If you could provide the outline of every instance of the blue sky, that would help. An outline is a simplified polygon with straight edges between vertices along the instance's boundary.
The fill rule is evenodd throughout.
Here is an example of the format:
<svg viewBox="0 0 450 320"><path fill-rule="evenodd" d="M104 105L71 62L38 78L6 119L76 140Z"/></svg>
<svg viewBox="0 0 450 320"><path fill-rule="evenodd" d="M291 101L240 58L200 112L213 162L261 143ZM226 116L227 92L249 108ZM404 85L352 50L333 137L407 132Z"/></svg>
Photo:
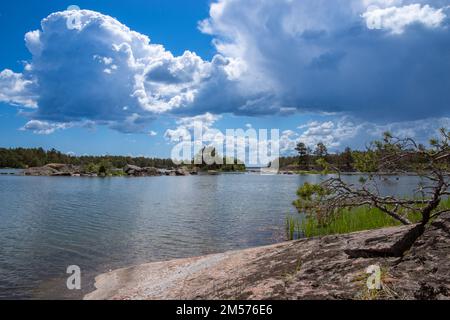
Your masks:
<svg viewBox="0 0 450 320"><path fill-rule="evenodd" d="M387 130L423 141L434 134L440 125L450 127L450 63L449 0L336 0L332 4L324 0L289 1L260 0L170 1L155 0L105 1L21 0L2 4L0 11L0 147L45 147L78 154L117 154L168 157L176 140L192 129L193 120L203 119L205 129L252 128L280 129L282 153L291 153L296 142L303 141L312 146L322 140L331 150L341 150L348 145L357 149ZM65 11L69 5L77 5L82 11Z"/></svg>
<svg viewBox="0 0 450 320"><path fill-rule="evenodd" d="M54 12L62 11L74 4L81 8L95 10L114 17L133 29L150 36L155 43L164 43L167 49L178 55L183 53L188 47L206 59L213 57L214 50L211 44L211 37L198 31L196 22L208 16L209 6L209 1L189 1L177 0L173 1L155 0L112 1L108 0L72 1L54 0L50 1L34 0L21 0L13 2L4 2L0 7L0 41L8 44L8 50L0 50L0 70L6 69L19 70L23 68L22 60L30 60L30 54L24 43L24 36L28 31L37 29L42 19ZM152 138L143 134L124 135L112 130L100 127L95 130L87 130L83 128L75 128L62 132L56 132L50 135L36 135L31 132L18 130L27 122L25 118L19 116L16 108L11 107L4 103L0 103L0 147L33 147L56 148L64 152L74 152L78 154L126 154L168 157L170 147L161 136ZM164 133L164 126L157 126L154 130Z"/></svg>

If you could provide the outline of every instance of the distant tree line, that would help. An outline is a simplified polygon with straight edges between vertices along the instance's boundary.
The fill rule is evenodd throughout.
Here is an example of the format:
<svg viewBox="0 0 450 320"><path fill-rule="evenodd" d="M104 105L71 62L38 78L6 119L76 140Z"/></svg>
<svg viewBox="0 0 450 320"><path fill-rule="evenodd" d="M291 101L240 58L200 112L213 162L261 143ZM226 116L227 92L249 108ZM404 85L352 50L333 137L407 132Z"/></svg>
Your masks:
<svg viewBox="0 0 450 320"><path fill-rule="evenodd" d="M27 148L16 148L12 149L0 148L0 167L5 168L19 168L38 167L52 163L67 164L88 167L97 167L122 168L129 164L141 167L172 168L177 166L170 159L149 158L141 157L113 156L74 156L63 153L54 149L48 150L41 148L25 149Z"/></svg>
<svg viewBox="0 0 450 320"><path fill-rule="evenodd" d="M280 157L279 164L281 169L307 171L320 171L325 169L330 166L337 168L343 172L353 172L358 171L375 172L379 169L375 166L375 161L371 161L376 155L370 147L365 151L352 150L349 146L342 152L329 153L324 143L319 142L313 150L304 143L299 141L295 149L298 155L287 157ZM397 169L402 170L414 170L421 166L426 160L423 155L415 150L409 150L409 156L403 160L397 162ZM418 147L424 148L422 145Z"/></svg>
<svg viewBox="0 0 450 320"><path fill-rule="evenodd" d="M144 157L114 156L107 155L103 156L76 156L63 153L54 149L48 150L41 148L16 148L12 149L0 148L0 168L19 168L40 167L52 163L68 164L80 166L87 168L123 168L128 164L143 167L152 167L164 169L177 167L171 159L148 158ZM305 143L299 142L296 147L297 156L280 157L279 162L280 168L285 170L314 171L324 170L329 165L347 172L361 171L362 165L365 172L375 172L377 169L375 165L371 166L374 161L369 161L376 156L371 149L364 151L353 150L347 147L343 152L329 153L324 143L318 143L314 149L307 147ZM245 170L245 165L236 161L227 161L223 158L223 164L207 164L203 161L201 165L193 165L204 170L238 171ZM398 169L405 170L411 169L413 170L425 162L422 154L410 149L410 156L402 161L397 161ZM222 157L205 147L197 157L203 157L206 152L211 158Z"/></svg>

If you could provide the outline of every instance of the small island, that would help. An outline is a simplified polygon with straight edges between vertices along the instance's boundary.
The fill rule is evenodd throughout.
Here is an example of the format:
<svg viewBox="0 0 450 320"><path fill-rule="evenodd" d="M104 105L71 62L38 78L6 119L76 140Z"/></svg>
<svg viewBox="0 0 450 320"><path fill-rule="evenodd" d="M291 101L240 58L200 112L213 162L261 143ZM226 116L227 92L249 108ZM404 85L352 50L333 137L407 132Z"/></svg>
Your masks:
<svg viewBox="0 0 450 320"><path fill-rule="evenodd" d="M215 151L204 148L190 163L176 164L172 159L165 159L138 157L110 156L77 156L65 154L54 149L46 151L42 148L34 149L28 149L20 148L12 149L0 148L0 168L9 168L20 169L20 175L27 176L77 177L141 177L164 176L185 176L203 174L214 175L225 172L245 172L246 169L245 164L236 159L228 159L224 158L215 162L223 164L207 164L203 161L198 159L208 152L215 156Z"/></svg>

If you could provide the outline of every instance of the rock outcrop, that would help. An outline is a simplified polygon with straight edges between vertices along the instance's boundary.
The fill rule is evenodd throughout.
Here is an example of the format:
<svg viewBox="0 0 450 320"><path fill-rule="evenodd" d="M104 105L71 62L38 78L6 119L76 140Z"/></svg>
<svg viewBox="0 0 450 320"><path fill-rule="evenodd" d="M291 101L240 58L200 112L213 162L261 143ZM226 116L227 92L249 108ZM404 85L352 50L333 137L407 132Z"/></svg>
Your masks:
<svg viewBox="0 0 450 320"><path fill-rule="evenodd" d="M133 177L141 177L164 176L187 176L199 174L199 169L194 167L194 168L183 167L167 169L161 169L153 167L146 167L142 168L138 166L128 164L122 169L109 169L108 173L105 172L102 174L94 172L85 172L81 166L68 165L64 164L49 164L42 167L34 167L26 169L20 174L30 176L62 176L85 177L95 177L99 176L104 177L109 175L116 176L123 176L124 172L126 176ZM209 174L218 174L218 172L214 171L213 172L209 172Z"/></svg>
<svg viewBox="0 0 450 320"><path fill-rule="evenodd" d="M84 172L80 166L61 164L49 164L42 167L34 167L26 169L22 172L23 175L30 176L62 176L85 177L96 177L100 174L89 172ZM116 175L123 175L119 173L124 173L128 176L133 177L139 177L160 176L164 175L171 176L186 176L197 173L194 169L191 173L188 168L169 169L171 170L159 169L152 167L146 167L142 168L138 166L128 164L123 169L111 169L111 173L116 173ZM100 176L106 176L106 174Z"/></svg>
<svg viewBox="0 0 450 320"><path fill-rule="evenodd" d="M29 168L24 170L22 174L28 176L66 176L81 175L81 168L78 166L62 164L48 164L42 167L35 167Z"/></svg>
<svg viewBox="0 0 450 320"><path fill-rule="evenodd" d="M422 235L413 243L404 242L418 230L418 226L404 226L318 238L306 239L263 247L193 258L153 263L118 270L98 276L95 281L97 290L87 295L84 299L378 299L450 299L450 214L446 214L437 219L424 229ZM366 284L369 276L366 271L370 265L378 265L381 269L382 289L369 291Z"/></svg>
<svg viewBox="0 0 450 320"><path fill-rule="evenodd" d="M140 167L133 165L131 165L127 164L124 168L124 172L128 175L141 175L141 174L143 171L144 170Z"/></svg>
<svg viewBox="0 0 450 320"><path fill-rule="evenodd" d="M129 176L136 176L140 177L147 176L159 176L163 175L170 176L187 176L191 174L189 170L187 168L169 169L159 169L152 167L147 167L143 168L133 165L126 165L124 169L124 172Z"/></svg>

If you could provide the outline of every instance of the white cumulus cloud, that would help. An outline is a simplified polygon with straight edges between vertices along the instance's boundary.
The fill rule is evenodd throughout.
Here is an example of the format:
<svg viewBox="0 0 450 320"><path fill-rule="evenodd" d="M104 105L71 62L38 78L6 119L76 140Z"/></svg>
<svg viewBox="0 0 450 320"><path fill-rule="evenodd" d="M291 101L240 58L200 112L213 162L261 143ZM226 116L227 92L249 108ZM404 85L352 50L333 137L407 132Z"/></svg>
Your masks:
<svg viewBox="0 0 450 320"><path fill-rule="evenodd" d="M179 118L176 122L178 127L174 129L170 129L166 130L164 136L168 141L172 142L187 141L191 141L194 137L194 131L197 130L197 132L202 132L202 137L196 137L207 141L211 140L211 136L215 135L216 131L213 126L222 116L206 113L201 115L190 117L183 117Z"/></svg>
<svg viewBox="0 0 450 320"><path fill-rule="evenodd" d="M342 151L347 146L358 149L364 149L367 143L381 138L384 132L390 132L395 136L405 138L407 137L416 139L420 143L427 144L429 139L436 136L440 127L450 128L450 118L446 117L438 118L430 118L422 120L412 121L393 122L386 124L378 124L347 117L342 117L334 120L322 121L312 121L298 127L301 132L294 136L296 142L300 141L313 149L320 141L333 151L338 150Z"/></svg>
<svg viewBox="0 0 450 320"><path fill-rule="evenodd" d="M31 131L34 133L42 135L48 135L53 133L58 130L63 130L71 127L71 125L66 123L51 123L44 121L34 120L32 120L28 122L20 129L23 131Z"/></svg>
<svg viewBox="0 0 450 320"><path fill-rule="evenodd" d="M8 69L1 71L0 74L0 102L3 102L11 104L15 104L27 107L36 108L36 103L35 98L32 92L33 81L25 79L23 75L19 73L15 73Z"/></svg>
<svg viewBox="0 0 450 320"><path fill-rule="evenodd" d="M436 28L441 26L446 17L446 15L443 8L437 9L428 5L414 4L400 7L376 8L372 8L362 15L365 20L369 29L386 29L395 34L402 34L407 26L414 24L421 24L429 28Z"/></svg>

